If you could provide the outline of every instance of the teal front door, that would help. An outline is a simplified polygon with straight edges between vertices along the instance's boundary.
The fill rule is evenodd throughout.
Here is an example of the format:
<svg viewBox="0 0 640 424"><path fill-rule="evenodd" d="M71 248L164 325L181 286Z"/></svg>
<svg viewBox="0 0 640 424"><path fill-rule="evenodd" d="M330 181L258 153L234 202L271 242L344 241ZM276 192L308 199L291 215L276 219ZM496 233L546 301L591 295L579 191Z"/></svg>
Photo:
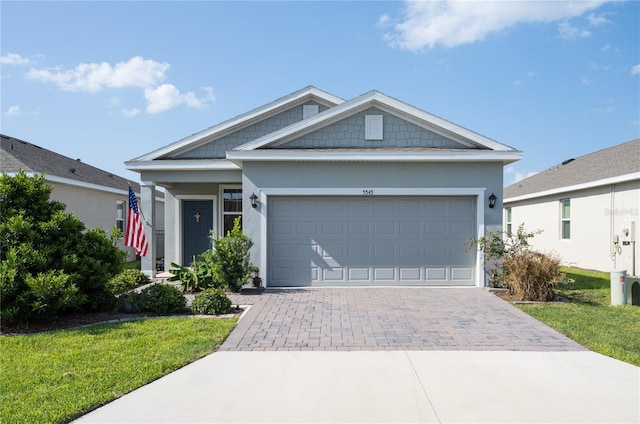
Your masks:
<svg viewBox="0 0 640 424"><path fill-rule="evenodd" d="M206 250L211 248L210 232L213 228L214 217L213 216L213 201L209 200L184 200L182 204L183 216L183 253L182 266L189 266L195 258Z"/></svg>

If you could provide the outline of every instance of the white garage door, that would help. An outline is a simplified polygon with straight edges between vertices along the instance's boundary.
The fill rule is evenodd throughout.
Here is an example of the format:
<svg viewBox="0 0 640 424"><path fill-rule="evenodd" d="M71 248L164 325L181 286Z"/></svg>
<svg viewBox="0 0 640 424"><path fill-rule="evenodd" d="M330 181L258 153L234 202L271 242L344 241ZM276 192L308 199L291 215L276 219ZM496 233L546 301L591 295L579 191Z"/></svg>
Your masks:
<svg viewBox="0 0 640 424"><path fill-rule="evenodd" d="M475 197L469 197L279 197L271 196L268 201L268 286L380 285L475 285L475 252L465 250L469 241L475 234Z"/></svg>

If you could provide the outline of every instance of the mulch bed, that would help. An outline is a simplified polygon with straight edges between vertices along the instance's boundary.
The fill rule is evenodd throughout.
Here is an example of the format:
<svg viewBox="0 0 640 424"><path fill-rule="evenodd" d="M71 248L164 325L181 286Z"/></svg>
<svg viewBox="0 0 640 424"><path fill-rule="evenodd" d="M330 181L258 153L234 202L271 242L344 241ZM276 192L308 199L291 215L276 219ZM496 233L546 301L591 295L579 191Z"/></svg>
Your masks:
<svg viewBox="0 0 640 424"><path fill-rule="evenodd" d="M143 313L102 312L98 313L75 313L63 315L54 318L49 322L32 322L26 325L21 325L8 327L3 324L1 329L0 334L24 334L67 329L91 324L119 320L131 320L157 316L153 314Z"/></svg>

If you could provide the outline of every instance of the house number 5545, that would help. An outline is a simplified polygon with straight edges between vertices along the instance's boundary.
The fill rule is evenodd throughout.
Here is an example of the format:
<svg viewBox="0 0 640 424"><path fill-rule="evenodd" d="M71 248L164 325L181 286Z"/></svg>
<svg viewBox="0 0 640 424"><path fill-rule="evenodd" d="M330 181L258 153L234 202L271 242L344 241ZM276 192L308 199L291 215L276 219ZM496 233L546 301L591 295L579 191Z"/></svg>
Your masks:
<svg viewBox="0 0 640 424"><path fill-rule="evenodd" d="M366 196L370 196L374 194L374 191L369 189L366 189L362 190L362 195Z"/></svg>

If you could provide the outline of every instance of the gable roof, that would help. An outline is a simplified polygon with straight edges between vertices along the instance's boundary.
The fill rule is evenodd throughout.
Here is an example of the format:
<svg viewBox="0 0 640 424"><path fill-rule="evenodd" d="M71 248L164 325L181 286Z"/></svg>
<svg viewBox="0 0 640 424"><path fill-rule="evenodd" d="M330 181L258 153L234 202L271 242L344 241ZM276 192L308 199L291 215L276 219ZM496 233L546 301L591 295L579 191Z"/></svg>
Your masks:
<svg viewBox="0 0 640 424"><path fill-rule="evenodd" d="M640 179L640 138L576 158L569 159L551 168L508 186L504 190L504 201L514 201L581 189L637 179Z"/></svg>
<svg viewBox="0 0 640 424"><path fill-rule="evenodd" d="M84 186L90 188L119 193L128 193L128 180L119 176L84 163L78 159L73 159L25 141L5 135L0 135L1 154L0 159L0 170L9 174L18 173L22 168L28 173L45 174L46 179L50 181ZM131 186L134 191L139 192L139 184L131 181Z"/></svg>
<svg viewBox="0 0 640 424"><path fill-rule="evenodd" d="M163 147L133 159L127 162L149 161L194 148L205 143L233 132L250 125L258 121L274 115L297 104L301 104L307 101L313 100L325 105L331 107L344 102L344 100L327 92L318 89L312 86L308 86L304 88L228 120L182 139Z"/></svg>
<svg viewBox="0 0 640 424"><path fill-rule="evenodd" d="M260 160L381 161L489 161L507 164L521 159L522 152L374 90L347 101L310 86L251 111L124 163L127 169L140 172L154 170L159 171L200 170L241 170L243 161ZM284 145L289 141L352 116L370 108L376 108L458 143L462 148L457 149L431 148L324 149L311 148L287 149ZM186 159L171 157L219 139L309 100L314 100L329 107L323 111L226 151L226 158L202 158ZM285 148L269 149L278 145Z"/></svg>
<svg viewBox="0 0 640 424"><path fill-rule="evenodd" d="M386 111L439 134L454 140L467 147L489 149L503 151L515 151L515 149L500 143L407 104L377 91L373 90L325 111L314 116L262 137L249 143L239 146L234 149L240 151L253 150L273 144L281 144L291 139L325 126L366 109L373 107Z"/></svg>

